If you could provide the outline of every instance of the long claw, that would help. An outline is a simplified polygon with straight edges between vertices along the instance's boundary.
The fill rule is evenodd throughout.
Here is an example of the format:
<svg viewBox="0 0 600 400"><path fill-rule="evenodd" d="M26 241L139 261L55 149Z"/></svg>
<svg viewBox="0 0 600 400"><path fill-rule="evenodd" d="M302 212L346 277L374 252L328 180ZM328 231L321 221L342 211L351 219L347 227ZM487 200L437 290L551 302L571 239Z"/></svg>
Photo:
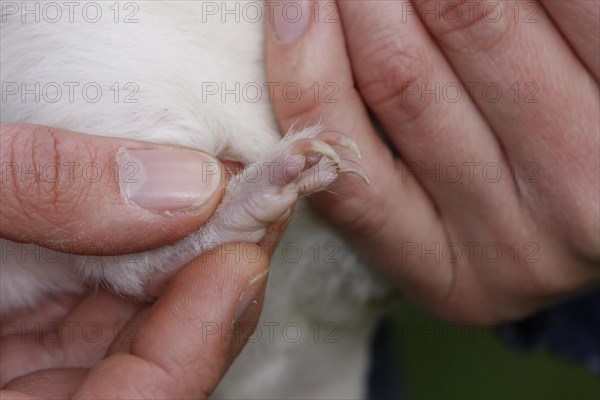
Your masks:
<svg viewBox="0 0 600 400"><path fill-rule="evenodd" d="M303 139L297 141L293 143L292 148L292 154L297 154L304 155L310 153L316 153L321 154L326 157L330 159L338 165L341 161L340 157L333 148L323 141L318 139Z"/></svg>
<svg viewBox="0 0 600 400"><path fill-rule="evenodd" d="M342 160L339 164L338 173L351 173L356 175L363 179L367 184L370 184L370 180L365 170L358 164L352 161L348 160Z"/></svg>
<svg viewBox="0 0 600 400"><path fill-rule="evenodd" d="M359 148L357 144L353 139L346 135L342 133L335 131L325 131L317 135L317 138L331 145L338 145L346 148L353 152L359 158L363 158Z"/></svg>

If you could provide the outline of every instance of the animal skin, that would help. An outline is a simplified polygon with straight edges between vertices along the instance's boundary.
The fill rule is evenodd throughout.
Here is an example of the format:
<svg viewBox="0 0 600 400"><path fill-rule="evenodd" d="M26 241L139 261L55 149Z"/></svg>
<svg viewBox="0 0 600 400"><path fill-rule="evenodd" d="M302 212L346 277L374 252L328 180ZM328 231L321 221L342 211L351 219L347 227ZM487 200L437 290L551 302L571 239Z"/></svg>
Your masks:
<svg viewBox="0 0 600 400"><path fill-rule="evenodd" d="M85 290L86 286L102 283L121 294L143 297L145 286L154 274L174 270L217 244L241 240L256 242L264 236L267 226L285 216L298 197L329 187L343 171L365 176L357 161L358 151L353 141L344 135L319 126L302 129L281 139L270 107L263 62L263 19L235 18L213 11L225 3L203 2L152 2L82 2L73 10L63 5L61 19L51 22L58 15L38 2L29 2L28 15L20 2L2 5L1 39L2 121L43 124L87 133L186 146L202 150L219 158L259 165L260 179L247 179L243 172L231 181L222 204L203 228L176 244L133 256L135 262L126 264L114 258L54 257L31 260L31 244L18 244L2 240L3 250L10 244L11 252L2 256L0 272L0 313L36 305L55 292ZM379 312L371 303L387 294L387 288L357 257L339 235L301 202L274 258L263 313L255 334L212 397L221 398L364 398L369 338ZM263 94L249 100L241 88L248 84L263 88ZM223 96L222 89L240 88L237 94ZM291 164L299 174L283 174ZM262 13L262 3L253 3ZM181 332L200 336L201 332Z"/></svg>

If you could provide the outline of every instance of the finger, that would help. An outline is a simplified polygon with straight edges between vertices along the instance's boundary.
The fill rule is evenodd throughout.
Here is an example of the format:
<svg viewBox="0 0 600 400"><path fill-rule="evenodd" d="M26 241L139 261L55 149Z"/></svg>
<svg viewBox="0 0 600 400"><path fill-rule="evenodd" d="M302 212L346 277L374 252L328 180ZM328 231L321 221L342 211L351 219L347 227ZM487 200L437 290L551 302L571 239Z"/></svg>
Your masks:
<svg viewBox="0 0 600 400"><path fill-rule="evenodd" d="M275 250L278 245L281 238L285 232L287 228L293 217L296 206L294 205L277 221L267 228L265 235L262 240L258 244L262 250L266 252L270 259L272 257Z"/></svg>
<svg viewBox="0 0 600 400"><path fill-rule="evenodd" d="M122 352L129 352L131 345L136 342L135 335L145 320L150 310L146 307L138 312L133 319L128 322L120 332L116 341L112 344L107 353L108 355ZM271 259L278 244L292 218L294 206L288 212L272 225L268 227L265 235L258 245L267 255Z"/></svg>
<svg viewBox="0 0 600 400"><path fill-rule="evenodd" d="M7 315L2 317L2 336L7 336L20 333L24 329L28 329L28 325L33 324L46 324L62 319L71 312L81 300L85 296L80 293L62 293L46 299L44 302L34 309L27 308Z"/></svg>
<svg viewBox="0 0 600 400"><path fill-rule="evenodd" d="M428 35L418 18L409 15L410 1L379 2L375 8L369 1L339 2L339 4L357 85L370 108L375 113L393 144L397 147L407 165L430 194L450 235L459 235L476 240L491 240L497 236L498 227L487 226L480 222L488 220L489 210L503 207L514 210L518 206L513 184L499 144L457 77ZM470 221L481 226L475 238L452 230ZM506 172L500 179L489 180L480 166L490 164Z"/></svg>
<svg viewBox="0 0 600 400"><path fill-rule="evenodd" d="M103 357L110 344L121 335L120 330L128 326L127 322L140 307L129 300L115 295L103 289L99 289L96 293L91 293L84 298L63 318L49 322L23 321L19 324L3 321L3 328L18 331L11 335L4 336L0 350L0 386L18 377L44 369L82 367L91 367Z"/></svg>
<svg viewBox="0 0 600 400"><path fill-rule="evenodd" d="M0 182L2 201L0 212L0 237L15 241L36 243L59 251L97 254L101 248L102 254L110 254L141 251L171 242L196 229L208 219L221 199L225 180L220 163L207 154L185 149L119 139L84 135L65 130L33 125L2 124L0 130L2 176ZM158 225L161 229L147 229Z"/></svg>
<svg viewBox="0 0 600 400"><path fill-rule="evenodd" d="M106 353L106 356L110 356L119 353L130 353L131 345L137 342L136 336L144 323L151 309L151 306L145 306L138 311L129 321L122 326L114 340L109 347Z"/></svg>
<svg viewBox="0 0 600 400"><path fill-rule="evenodd" d="M289 83L300 86L303 97L290 99L281 89L274 92L273 104L281 129L286 132L292 125L301 126L321 122L328 128L348 134L357 142L363 155L361 165L368 173L371 185L349 176L340 178L330 192L320 193L313 197L314 202L328 219L340 228L354 244L370 257L369 261L385 270L409 291L426 285L430 293L441 293L450 285L451 277L448 268L443 267L399 269L390 264L390 260L397 260L399 246L405 238L411 237L417 243L433 243L441 241L444 235L433 205L413 175L402 173L407 171L406 166L394 156L375 131L361 98L355 89L335 2L308 2L290 2L305 8L300 14L304 21L286 23L282 2L276 3L269 12L265 35L268 80L284 87Z"/></svg>
<svg viewBox="0 0 600 400"><path fill-rule="evenodd" d="M249 328L235 334L233 319L246 326L252 320L254 328L259 315L268 266L268 257L258 246L249 244L231 244L205 255L189 264L180 271L147 315L130 348L130 354L118 353L102 361L87 377L74 396L76 398L206 398L214 389L222 377L235 353L253 331Z"/></svg>
<svg viewBox="0 0 600 400"><path fill-rule="evenodd" d="M542 0L543 5L577 54L586 65L597 81L600 80L600 2L596 0L574 0L570 1Z"/></svg>
<svg viewBox="0 0 600 400"><path fill-rule="evenodd" d="M20 391L6 390L0 390L0 399L5 400L39 400L43 398L39 397L19 392Z"/></svg>
<svg viewBox="0 0 600 400"><path fill-rule="evenodd" d="M514 179L521 194L521 202L543 232L552 232L561 242L571 244L568 250L592 259L597 256L598 211L593 205L600 189L596 171L600 168L598 126L600 111L598 87L591 76L568 46L538 3L522 2L513 3L488 1L457 3L430 0L413 1L421 17L463 82L474 82L479 85L472 92L473 97L503 146L513 169L522 171L530 166L540 170L536 185L522 179ZM521 13L515 21L513 6L522 9L526 3L537 7L534 21L530 21Z"/></svg>
<svg viewBox="0 0 600 400"><path fill-rule="evenodd" d="M6 385L5 389L14 391L19 393L27 398L62 399L69 399L87 374L89 370L85 368L66 368L64 369L54 369L39 371L34 374L18 378Z"/></svg>

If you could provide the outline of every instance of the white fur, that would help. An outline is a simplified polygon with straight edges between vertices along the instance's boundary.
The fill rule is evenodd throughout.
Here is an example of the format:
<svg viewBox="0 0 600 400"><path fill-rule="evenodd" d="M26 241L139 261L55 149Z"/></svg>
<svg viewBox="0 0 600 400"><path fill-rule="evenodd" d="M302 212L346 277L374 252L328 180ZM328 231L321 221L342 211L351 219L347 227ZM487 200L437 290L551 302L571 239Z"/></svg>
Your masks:
<svg viewBox="0 0 600 400"><path fill-rule="evenodd" d="M99 83L104 94L98 103L87 102L77 92L74 103L64 96L57 103L27 101L23 102L15 95L3 99L1 115L2 122L25 122L51 125L88 133L183 145L200 149L220 157L245 162L264 160L280 140L268 100L262 56L262 20L253 22L240 19L239 23L222 23L219 18L206 18L201 2L138 2L137 24L115 23L109 8L114 2L100 2L107 17L94 24L86 22L78 12L74 23L21 23L19 16L6 16L0 26L2 83L64 82ZM214 396L222 398L359 398L364 396L364 380L368 359L368 340L377 312L368 304L372 299L384 296L387 291L333 230L324 224L305 205L300 205L274 259L264 311L259 324L260 338L256 335L230 370ZM21 306L31 305L46 292L55 292L58 287L75 290L80 282L71 278L66 263L51 263L40 268L29 260L23 262L16 256L2 257L0 297L15 296ZM228 85L257 83L265 88L260 102L236 101L230 97L224 103L219 96L202 97L207 82ZM139 87L138 103L114 102L112 87L116 81L121 89L131 81ZM296 342L290 338L290 328L303 330ZM127 270L124 276L115 278L115 282L132 282ZM1 246L25 246L3 241ZM324 336L336 331L327 344Z"/></svg>

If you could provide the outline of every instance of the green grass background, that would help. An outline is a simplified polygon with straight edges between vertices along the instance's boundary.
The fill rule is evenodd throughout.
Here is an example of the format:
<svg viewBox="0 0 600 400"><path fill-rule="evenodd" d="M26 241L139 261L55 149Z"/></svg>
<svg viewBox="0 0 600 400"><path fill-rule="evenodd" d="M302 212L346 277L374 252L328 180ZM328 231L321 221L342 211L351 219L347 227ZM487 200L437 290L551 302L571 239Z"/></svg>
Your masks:
<svg viewBox="0 0 600 400"><path fill-rule="evenodd" d="M399 356L404 391L409 399L438 399L442 400L459 399L476 399L480 400L497 399L585 399L600 400L600 380L590 373L582 366L556 357L542 350L522 351L511 348L498 339L492 330L460 327L456 325L446 324L426 314L404 300L394 311L393 324L394 337L403 339L394 343Z"/></svg>

